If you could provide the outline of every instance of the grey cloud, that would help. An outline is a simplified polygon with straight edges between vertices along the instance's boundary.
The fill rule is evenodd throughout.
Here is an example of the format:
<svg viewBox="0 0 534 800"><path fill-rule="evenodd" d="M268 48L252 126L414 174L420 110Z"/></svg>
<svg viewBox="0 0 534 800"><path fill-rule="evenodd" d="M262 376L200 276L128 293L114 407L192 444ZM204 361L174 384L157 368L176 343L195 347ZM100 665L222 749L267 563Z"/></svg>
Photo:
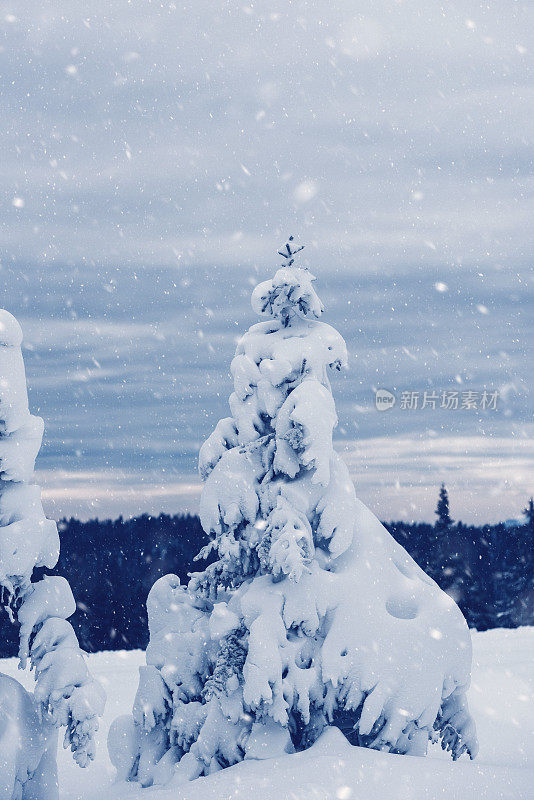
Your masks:
<svg viewBox="0 0 534 800"><path fill-rule="evenodd" d="M46 417L47 434L39 465L54 513L113 513L186 507L196 502L196 449L226 408L230 385L228 372L236 338L253 320L248 300L251 286L276 266L274 251L288 233L300 234L327 307L327 319L344 333L351 353L350 371L333 382L340 416L339 447L370 443L364 466L350 465L365 497L387 517L409 510L395 491L379 452L391 458L391 476L401 467L416 488L431 475L428 492L414 488L415 515L431 515L431 486L442 477L400 444L407 438L464 442L471 455L451 477L464 513L474 515L485 490L480 464L500 464L492 442L523 441L531 434L532 227L534 117L531 112L533 93L534 12L529 5L455 3L442 8L415 0L403 3L288 3L278 10L265 0L254 4L201 2L161 7L146 0L45 5L23 0L0 20L2 74L0 304L16 314L23 324L32 407ZM377 385L402 390L494 387L502 392L501 406L493 414L375 412L372 391ZM493 517L515 515L524 481L486 506ZM500 468L507 473L522 460L512 448Z"/></svg>

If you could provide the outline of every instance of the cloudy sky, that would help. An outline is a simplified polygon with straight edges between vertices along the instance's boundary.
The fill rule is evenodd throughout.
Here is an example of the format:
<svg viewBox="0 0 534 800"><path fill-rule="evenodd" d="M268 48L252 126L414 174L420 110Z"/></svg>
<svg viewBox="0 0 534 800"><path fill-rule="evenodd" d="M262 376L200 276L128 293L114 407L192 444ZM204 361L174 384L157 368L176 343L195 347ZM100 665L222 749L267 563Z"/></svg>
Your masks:
<svg viewBox="0 0 534 800"><path fill-rule="evenodd" d="M349 464L359 495L383 518L431 518L440 481L449 486L453 517L487 522L517 516L534 487L532 255L534 251L534 5L508 0L438 4L426 1L248 2L204 0L188 3L110 0L42 2L0 2L0 72L2 77L0 141L0 303L22 322L32 409L45 417L46 434L37 469L50 515L104 516L197 508L199 486L195 462L199 445L228 407L229 363L238 337L254 320L249 301L251 287L276 269L278 247L291 232L302 241L330 322L344 335L351 354L349 371L332 381L340 419L336 442ZM479 407L483 391L500 392L496 409L440 409L442 392L477 393ZM389 412L376 411L373 391L378 387L393 391L398 401ZM403 408L402 392L418 392L418 409ZM438 393L437 407L419 408L425 391Z"/></svg>

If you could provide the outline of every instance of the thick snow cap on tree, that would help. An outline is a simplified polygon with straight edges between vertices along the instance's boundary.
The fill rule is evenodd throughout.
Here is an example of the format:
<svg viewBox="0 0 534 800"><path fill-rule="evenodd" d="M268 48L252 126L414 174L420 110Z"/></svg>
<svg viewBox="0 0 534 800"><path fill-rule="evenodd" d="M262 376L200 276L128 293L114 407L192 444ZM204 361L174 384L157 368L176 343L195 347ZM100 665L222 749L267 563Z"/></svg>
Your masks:
<svg viewBox="0 0 534 800"><path fill-rule="evenodd" d="M39 487L31 483L35 459L40 449L43 431L43 420L29 413L25 371L21 350L22 332L17 320L5 310L0 310L0 582L6 591L12 592L28 586L34 567L46 566L50 568L56 565L59 554L59 540L55 523L47 519L42 508Z"/></svg>
<svg viewBox="0 0 534 800"><path fill-rule="evenodd" d="M292 237L284 250L278 253L288 260L287 264L277 271L273 279L259 284L254 290L252 296L252 309L261 316L279 319L285 325L290 323L291 318L296 316L305 319L319 319L324 310L323 306L311 284L316 279L308 270L293 266L294 262L294 256L304 248L292 249Z"/></svg>
<svg viewBox="0 0 534 800"><path fill-rule="evenodd" d="M56 728L65 726L65 745L70 747L78 764L84 766L94 757L94 737L103 708L104 692L88 671L74 631L67 619L75 612L76 605L66 578L47 576L35 581L34 568L56 566L59 554L59 541L56 523L46 518L42 507L40 487L32 483L35 459L40 448L43 431L43 419L32 416L29 411L25 372L21 349L22 332L15 318L6 311L0 309L0 586L3 604L13 620L20 625L19 648L20 665L24 669L29 659L35 672L36 683L34 694L30 696L17 684L0 676L0 692L11 724L3 726L0 718L0 752L9 754L13 750L10 731L14 727L22 744L15 746L16 756L6 756L0 767L0 782L13 798L28 797L51 800L58 796L55 763Z"/></svg>
<svg viewBox="0 0 534 800"><path fill-rule="evenodd" d="M287 261L272 279L254 289L251 305L264 320L252 326L239 342L231 367L235 390L229 398L230 416L220 421L200 450L199 467L204 483L200 504L201 523L210 540L200 555L215 558L184 587L174 575L159 579L148 600L150 640L132 718L117 721L122 746L110 745L121 775L148 785L165 782L174 769L185 781L246 759L306 748L330 725L339 726L353 743L400 753L424 754L429 740L438 737L455 758L467 751L473 758L477 749L475 729L464 696L470 680L471 646L469 630L456 604L424 573L357 497L347 469L331 440L337 419L328 373L346 365L346 346L339 333L319 319L323 310L308 270L293 263L298 251L290 240L281 254Z"/></svg>

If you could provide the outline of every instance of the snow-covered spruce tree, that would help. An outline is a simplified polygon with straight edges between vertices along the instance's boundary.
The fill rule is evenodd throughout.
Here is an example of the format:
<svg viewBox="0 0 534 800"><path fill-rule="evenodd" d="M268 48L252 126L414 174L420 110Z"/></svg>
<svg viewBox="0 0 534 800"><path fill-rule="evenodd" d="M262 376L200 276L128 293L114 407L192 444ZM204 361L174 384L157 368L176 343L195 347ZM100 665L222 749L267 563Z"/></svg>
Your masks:
<svg viewBox="0 0 534 800"><path fill-rule="evenodd" d="M148 598L150 641L131 720L119 717L110 733L110 753L122 776L148 785L196 778L248 758L261 758L308 747L328 725L338 725L354 744L400 753L425 754L429 739L440 737L455 759L465 752L474 757L478 745L464 695L470 679L471 649L469 630L458 608L398 545L357 496L345 465L331 444L337 419L327 371L346 365L346 346L335 329L319 321L324 309L313 287L310 271L295 265L291 239L281 254L287 261L272 279L258 285L252 295L252 308L264 320L252 326L241 340L231 366L235 389L229 400L231 416L220 421L200 450L200 470L204 483L200 504L201 524L211 540L200 556L216 555L216 559L184 587L174 574L158 579Z"/></svg>
<svg viewBox="0 0 534 800"><path fill-rule="evenodd" d="M0 787L13 799L48 800L57 797L56 752L58 727L65 726L65 747L69 745L78 764L83 767L94 757L94 737L103 708L104 692L88 671L74 631L67 619L75 612L75 603L68 582L62 577L43 576L31 582L35 567L55 567L59 554L59 541L56 524L45 517L40 498L40 488L32 482L35 459L40 448L43 431L43 420L29 413L24 365L21 352L22 332L15 318L5 310L0 310L0 585L2 604L13 621L20 625L19 655L21 669L30 661L36 677L35 693L31 696L14 680L0 673Z"/></svg>

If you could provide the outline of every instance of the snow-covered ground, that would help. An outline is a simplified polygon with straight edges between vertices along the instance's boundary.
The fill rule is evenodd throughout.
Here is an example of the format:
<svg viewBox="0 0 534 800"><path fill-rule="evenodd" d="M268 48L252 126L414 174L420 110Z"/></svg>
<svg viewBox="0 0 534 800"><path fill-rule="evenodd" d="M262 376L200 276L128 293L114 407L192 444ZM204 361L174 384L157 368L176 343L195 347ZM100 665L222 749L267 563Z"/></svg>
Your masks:
<svg viewBox="0 0 534 800"><path fill-rule="evenodd" d="M249 761L179 788L141 790L137 785L114 785L114 771L107 756L106 739L109 725L116 716L130 711L138 683L137 668L145 661L141 651L94 654L88 658L92 672L104 685L108 694L107 708L99 736L97 761L85 770L76 768L68 752L60 753L61 800L231 800L365 800L435 800L444 796L449 800L534 800L534 627L517 630L496 630L473 634L474 656L470 706L477 723L480 741L480 753L475 763L462 759L455 763L436 748L427 759L387 754L351 747L337 731L333 731L308 752L270 761ZM28 675L18 672L15 659L0 660L0 671L24 680L25 686L32 686Z"/></svg>

